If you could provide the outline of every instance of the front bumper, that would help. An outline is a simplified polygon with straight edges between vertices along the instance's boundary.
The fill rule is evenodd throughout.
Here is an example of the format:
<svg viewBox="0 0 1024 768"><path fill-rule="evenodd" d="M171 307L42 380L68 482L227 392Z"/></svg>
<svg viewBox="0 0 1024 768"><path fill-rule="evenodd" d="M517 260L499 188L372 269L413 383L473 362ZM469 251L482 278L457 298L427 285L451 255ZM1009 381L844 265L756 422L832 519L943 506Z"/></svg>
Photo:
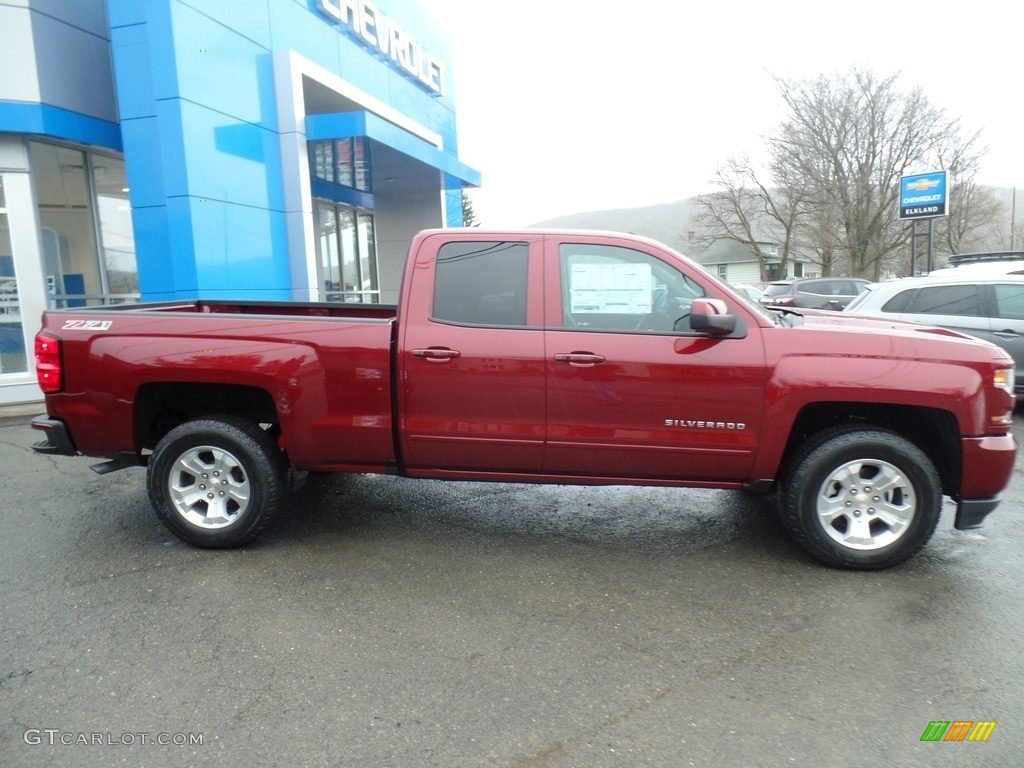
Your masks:
<svg viewBox="0 0 1024 768"><path fill-rule="evenodd" d="M981 527L987 515L997 507L1001 499L1000 495L990 499L957 500L957 509L954 523L954 527L959 530L967 530Z"/></svg>
<svg viewBox="0 0 1024 768"><path fill-rule="evenodd" d="M958 507L954 523L956 529L965 530L980 527L987 515L998 506L1002 493L1011 480L1016 460L1017 442L1012 434L962 439L962 463L959 493L953 495Z"/></svg>
<svg viewBox="0 0 1024 768"><path fill-rule="evenodd" d="M77 456L78 454L66 425L62 420L49 418L46 414L33 418L30 424L32 428L43 431L46 438L32 446L34 451L41 454L52 455Z"/></svg>

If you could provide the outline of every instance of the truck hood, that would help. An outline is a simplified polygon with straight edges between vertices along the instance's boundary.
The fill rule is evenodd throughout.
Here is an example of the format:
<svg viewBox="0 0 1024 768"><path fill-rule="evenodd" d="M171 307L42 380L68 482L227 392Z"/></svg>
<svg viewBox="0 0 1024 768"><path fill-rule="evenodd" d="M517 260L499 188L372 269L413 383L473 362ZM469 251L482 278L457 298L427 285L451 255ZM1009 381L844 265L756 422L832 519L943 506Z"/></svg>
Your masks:
<svg viewBox="0 0 1024 768"><path fill-rule="evenodd" d="M891 333L893 331L912 333L926 332L966 339L974 338L962 333L917 322L876 316L825 310L800 310L805 326L813 328L826 328L830 330L847 330Z"/></svg>
<svg viewBox="0 0 1024 768"><path fill-rule="evenodd" d="M802 322L795 328L813 332L871 335L880 335L891 339L900 338L927 348L920 349L920 353L932 359L943 358L953 360L964 359L965 354L973 359L988 359L1012 363L1012 358L1001 348L980 338L952 330L917 322L826 310L801 310ZM987 353L972 355L965 351L965 347L984 349ZM863 349L863 342L853 345L855 349ZM944 347L948 350L944 355L940 350Z"/></svg>

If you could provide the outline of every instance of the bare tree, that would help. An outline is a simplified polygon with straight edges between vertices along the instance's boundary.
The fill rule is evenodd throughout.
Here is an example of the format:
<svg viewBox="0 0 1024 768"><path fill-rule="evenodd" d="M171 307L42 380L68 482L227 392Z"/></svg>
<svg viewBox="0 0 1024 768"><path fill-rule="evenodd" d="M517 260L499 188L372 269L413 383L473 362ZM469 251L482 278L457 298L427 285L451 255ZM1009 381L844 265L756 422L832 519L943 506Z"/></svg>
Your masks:
<svg viewBox="0 0 1024 768"><path fill-rule="evenodd" d="M730 241L747 248L758 262L762 281L768 279L767 256L762 247L767 241L780 244L780 270L785 274L794 224L798 208L786 197L773 193L760 182L747 158L732 158L717 169L712 183L716 191L697 197L692 222L698 233L694 240L706 246L718 241Z"/></svg>
<svg viewBox="0 0 1024 768"><path fill-rule="evenodd" d="M716 192L697 199L702 213L697 220L703 240L732 239L755 248L759 232L772 232L783 246L784 258L797 258L820 265L824 274L844 272L877 280L884 274L902 269L908 252L909 226L898 219L900 178L924 170L949 170L960 208L957 219L942 228L944 245L952 251L972 232L984 228L995 214L990 204L972 182L982 151L976 148L977 134L964 138L959 121L931 104L920 89L900 90L897 74L883 77L855 68L849 74L803 80L774 79L788 116L767 139L767 172L759 179L747 163L731 163L715 178Z"/></svg>
<svg viewBox="0 0 1024 768"><path fill-rule="evenodd" d="M908 231L897 219L900 178L915 168L933 168L943 148L958 138L959 124L929 103L919 88L906 93L897 89L897 74L882 78L855 68L850 74L830 79L822 76L809 81L775 80L790 117L768 142L773 169L783 169L814 190L814 208L807 210L806 225L813 231L828 233L828 240L818 245L822 251L835 250L834 234L839 231L845 251L845 267L850 273L878 280L889 258L902 251Z"/></svg>
<svg viewBox="0 0 1024 768"><path fill-rule="evenodd" d="M968 142L940 155L941 166L950 172L949 208L947 216L939 220L937 228L936 251L939 256L987 249L993 241L998 242L998 226L1002 222L1005 212L1003 205L990 189L976 183L975 179L982 155L988 149L974 150L977 134Z"/></svg>

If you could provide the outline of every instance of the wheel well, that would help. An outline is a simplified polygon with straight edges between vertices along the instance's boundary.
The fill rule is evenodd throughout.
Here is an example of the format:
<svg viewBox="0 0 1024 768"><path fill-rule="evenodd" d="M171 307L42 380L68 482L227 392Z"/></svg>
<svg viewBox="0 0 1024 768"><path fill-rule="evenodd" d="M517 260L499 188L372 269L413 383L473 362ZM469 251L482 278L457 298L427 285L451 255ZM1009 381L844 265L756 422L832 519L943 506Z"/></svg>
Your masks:
<svg viewBox="0 0 1024 768"><path fill-rule="evenodd" d="M823 403L806 407L798 416L787 444L785 456L793 456L805 440L827 428L848 424L884 428L896 433L912 442L930 458L940 476L945 494L955 494L959 491L960 469L962 463L960 435L955 418L952 413L935 409L898 405L863 403Z"/></svg>
<svg viewBox="0 0 1024 768"><path fill-rule="evenodd" d="M152 450L163 436L176 426L193 419L215 414L232 415L265 427L275 437L279 434L280 426L273 400L268 392L259 388L239 385L196 383L154 383L141 386L136 394L134 419L136 444L143 450Z"/></svg>

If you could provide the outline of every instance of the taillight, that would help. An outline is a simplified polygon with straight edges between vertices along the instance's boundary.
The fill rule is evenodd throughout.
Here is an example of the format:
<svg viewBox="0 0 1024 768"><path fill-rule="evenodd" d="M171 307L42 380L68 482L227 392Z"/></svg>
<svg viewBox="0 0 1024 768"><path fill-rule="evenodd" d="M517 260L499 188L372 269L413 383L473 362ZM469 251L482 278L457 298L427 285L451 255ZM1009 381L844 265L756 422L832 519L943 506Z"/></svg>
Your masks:
<svg viewBox="0 0 1024 768"><path fill-rule="evenodd" d="M63 386L62 377L60 340L40 333L35 338L35 358L37 381L43 393L48 394L60 392Z"/></svg>

